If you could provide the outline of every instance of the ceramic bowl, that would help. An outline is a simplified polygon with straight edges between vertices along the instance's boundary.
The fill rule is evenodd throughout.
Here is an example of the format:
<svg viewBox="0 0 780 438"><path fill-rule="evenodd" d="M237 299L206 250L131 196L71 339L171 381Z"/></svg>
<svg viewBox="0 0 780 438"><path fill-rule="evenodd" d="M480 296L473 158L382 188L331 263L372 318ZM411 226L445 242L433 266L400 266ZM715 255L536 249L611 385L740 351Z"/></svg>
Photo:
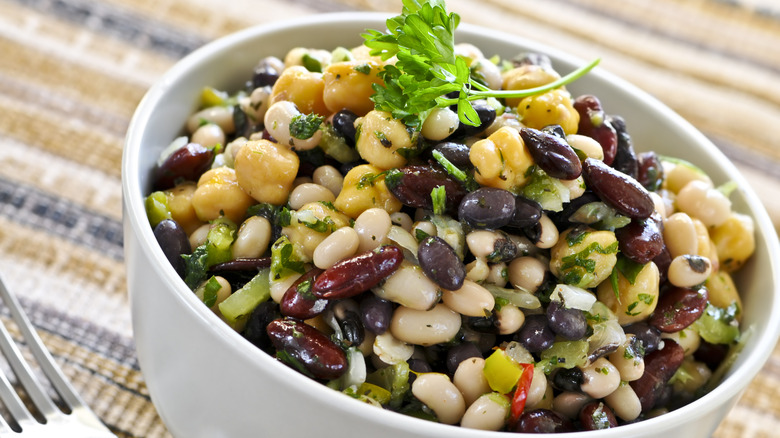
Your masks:
<svg viewBox="0 0 780 438"><path fill-rule="evenodd" d="M123 162L124 227L128 283L138 359L152 399L166 425L175 437L198 438L265 436L316 437L321 436L393 438L400 437L496 438L499 433L475 431L424 421L366 405L312 381L252 346L209 311L177 276L155 240L145 214L143 199L150 191L152 168L161 150L180 133L189 115L195 110L204 85L229 90L241 89L258 60L268 55L283 56L289 49L298 46L332 49L338 46L352 47L361 43L360 33L366 29L384 29L385 16L364 12L320 15L246 29L208 44L180 61L151 88L139 106L127 133ZM766 361L777 341L780 324L780 254L776 233L757 197L733 165L711 142L678 115L646 93L600 68L568 87L574 94L596 94L610 113L624 116L638 151L650 150L692 161L705 170L717 184L732 180L740 186L732 196L734 208L755 218L757 248L752 260L735 276L744 301L744 325L751 333L743 351L723 382L710 393L688 405L659 417L610 430L586 432L592 438L625 436L665 438L669 436L709 437ZM489 56L496 54L509 58L528 50L549 54L557 71L569 72L586 62L535 42L462 23L456 41L474 43Z"/></svg>

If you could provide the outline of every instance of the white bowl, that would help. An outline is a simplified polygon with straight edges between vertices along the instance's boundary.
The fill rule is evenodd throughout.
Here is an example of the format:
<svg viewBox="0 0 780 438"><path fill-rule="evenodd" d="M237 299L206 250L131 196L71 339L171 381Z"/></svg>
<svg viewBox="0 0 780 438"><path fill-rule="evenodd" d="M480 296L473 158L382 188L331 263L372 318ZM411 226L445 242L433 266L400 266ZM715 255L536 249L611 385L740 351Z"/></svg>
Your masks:
<svg viewBox="0 0 780 438"><path fill-rule="evenodd" d="M137 109L126 138L123 163L124 227L128 285L132 304L133 324L139 362L152 398L164 422L175 437L198 438L265 436L418 437L497 437L497 432L480 432L416 419L363 404L304 377L251 345L208 310L184 284L167 261L153 235L144 211L143 198L150 191L151 170L161 150L180 133L187 117L196 109L200 91L205 85L234 91L242 87L258 60L269 55L283 56L291 47L302 46L330 49L361 44L360 33L368 28L384 29L385 15L359 13L321 15L247 29L209 44L181 60L149 91ZM573 94L596 94L610 113L624 116L638 150L651 150L695 162L718 183L734 180L740 187L732 196L734 208L755 218L757 252L736 277L744 302L744 327L752 327L752 334L726 379L710 393L682 408L659 417L610 430L587 432L589 437L709 437L771 354L780 333L780 253L777 236L761 203L731 162L698 131L659 101L618 78L598 68L569 87ZM474 43L490 56L512 57L525 50L548 53L558 71L566 73L586 62L531 41L462 23L456 41Z"/></svg>

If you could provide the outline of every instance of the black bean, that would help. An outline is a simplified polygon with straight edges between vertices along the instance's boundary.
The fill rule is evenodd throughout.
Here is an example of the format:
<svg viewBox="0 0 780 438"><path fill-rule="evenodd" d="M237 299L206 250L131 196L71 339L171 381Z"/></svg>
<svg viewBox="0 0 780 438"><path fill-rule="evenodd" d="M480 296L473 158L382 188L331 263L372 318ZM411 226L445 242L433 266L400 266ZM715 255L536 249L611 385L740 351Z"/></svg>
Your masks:
<svg viewBox="0 0 780 438"><path fill-rule="evenodd" d="M356 129L354 125L357 118L356 114L349 110L346 109L339 111L333 115L332 120L333 127L337 133L346 139L348 145L353 146L355 145L356 137Z"/></svg>
<svg viewBox="0 0 780 438"><path fill-rule="evenodd" d="M489 187L482 187L465 195L460 203L458 211L459 218L473 228L484 229L497 229L506 225L512 220L515 210L515 197L511 192L501 189Z"/></svg>
<svg viewBox="0 0 780 438"><path fill-rule="evenodd" d="M611 206L619 213L632 218L648 218L654 211L655 205L647 190L632 178L607 166L603 161L587 158L583 163L583 170L582 174L588 187L596 193L602 201Z"/></svg>
<svg viewBox="0 0 780 438"><path fill-rule="evenodd" d="M549 326L545 315L536 314L527 316L524 324L514 337L516 341L520 342L524 346L532 353L538 353L552 346L555 340L555 334Z"/></svg>
<svg viewBox="0 0 780 438"><path fill-rule="evenodd" d="M340 328L341 328L344 338L344 342L348 345L353 346L358 346L363 343L365 336L365 330L360 315L352 311L347 310L341 314L337 313L336 319Z"/></svg>
<svg viewBox="0 0 780 438"><path fill-rule="evenodd" d="M451 375L455 372L459 364L463 361L470 358L477 357L481 358L482 354L476 345L470 342L464 342L452 347L447 351L446 362L447 369Z"/></svg>
<svg viewBox="0 0 780 438"><path fill-rule="evenodd" d="M280 317L279 309L275 302L271 301L266 301L261 303L252 311L242 334L247 340L260 349L265 351L269 351L271 347L271 342L266 331L266 326L272 321Z"/></svg>
<svg viewBox="0 0 780 438"><path fill-rule="evenodd" d="M633 143L631 137L628 132L624 119L620 116L610 115L607 119L616 132L617 138L617 146L615 158L612 163L612 167L621 172L631 177L636 179L638 175L638 159L633 147Z"/></svg>
<svg viewBox="0 0 780 438"><path fill-rule="evenodd" d="M462 288L466 275L465 268L452 247L444 240L437 236L429 236L421 241L418 250L418 258L419 264L424 274L442 288L446 290L456 290Z"/></svg>
<svg viewBox="0 0 780 438"><path fill-rule="evenodd" d="M184 278L185 274L185 264L182 255L191 254L192 250L187 234L177 222L171 219L164 219L153 230L154 235L163 252L168 260L180 277Z"/></svg>
<svg viewBox="0 0 780 438"><path fill-rule="evenodd" d="M416 378L418 373L426 373L434 371L431 366L426 360L417 358L412 358L407 361L410 370L415 372L409 373L409 378L408 383L411 385Z"/></svg>
<svg viewBox="0 0 780 438"><path fill-rule="evenodd" d="M565 368L561 368L557 369L552 377L552 382L554 387L562 391L579 392L584 381L584 375L581 369L577 367L574 367L569 369Z"/></svg>
<svg viewBox="0 0 780 438"><path fill-rule="evenodd" d="M467 317L465 320L467 327L474 331L479 333L490 334L497 334L499 331L498 320L494 312L491 316L481 317Z"/></svg>
<svg viewBox="0 0 780 438"><path fill-rule="evenodd" d="M445 141L432 146L431 151L438 151L449 161L458 168L463 169L467 168L471 166L469 155L470 148L466 144L449 141Z"/></svg>
<svg viewBox="0 0 780 438"><path fill-rule="evenodd" d="M447 139L453 139L478 135L490 126L496 120L496 110L484 100L477 100L472 102L472 106L478 115L479 121L477 126L473 126L462 123L460 123L458 127Z"/></svg>
<svg viewBox="0 0 780 438"><path fill-rule="evenodd" d="M252 82L254 87L257 88L267 86L273 86L279 77L281 72L277 70L269 60L268 58L264 58L254 67Z"/></svg>
<svg viewBox="0 0 780 438"><path fill-rule="evenodd" d="M624 327L624 332L628 334L634 334L636 341L639 345L634 349L644 353L643 354L648 354L658 349L661 341L660 331L645 322L637 322Z"/></svg>
<svg viewBox="0 0 780 438"><path fill-rule="evenodd" d="M392 302L380 298L372 293L367 293L360 302L360 317L365 328L378 335L385 333L389 327L393 310Z"/></svg>
<svg viewBox="0 0 780 438"><path fill-rule="evenodd" d="M521 228L531 227L539 223L542 213L542 208L537 202L521 196L515 196L515 211L508 225L509 226L515 228Z"/></svg>
<svg viewBox="0 0 780 438"><path fill-rule="evenodd" d="M588 328L587 318L582 310L578 309L563 307L559 301L552 301L549 305L546 311L549 327L559 336L568 340L578 340L585 336Z"/></svg>
<svg viewBox="0 0 780 438"><path fill-rule="evenodd" d="M665 245L659 222L651 216L645 219L634 219L627 225L615 230L615 234L619 244L620 253L624 255L633 261L640 264L646 264L661 254Z"/></svg>
<svg viewBox="0 0 780 438"><path fill-rule="evenodd" d="M580 176L582 172L582 166L579 158L575 152L565 140L553 134L546 132L530 128L521 128L520 134L534 161L539 167L552 177L567 180L573 180Z"/></svg>
<svg viewBox="0 0 780 438"><path fill-rule="evenodd" d="M573 424L570 421L554 411L546 409L537 409L535 410L523 412L513 430L514 432L523 433L558 433L575 431Z"/></svg>
<svg viewBox="0 0 780 438"><path fill-rule="evenodd" d="M165 190L173 187L181 181L197 181L201 174L210 168L214 155L214 151L199 144L195 143L190 143L172 152L156 170L154 181L154 190Z"/></svg>

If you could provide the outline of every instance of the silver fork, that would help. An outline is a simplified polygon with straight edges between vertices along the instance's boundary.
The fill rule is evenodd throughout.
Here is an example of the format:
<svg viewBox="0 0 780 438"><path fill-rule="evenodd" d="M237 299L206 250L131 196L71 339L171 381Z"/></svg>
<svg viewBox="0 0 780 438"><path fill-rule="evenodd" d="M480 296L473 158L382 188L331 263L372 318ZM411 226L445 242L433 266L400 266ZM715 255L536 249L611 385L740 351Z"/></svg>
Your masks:
<svg viewBox="0 0 780 438"><path fill-rule="evenodd" d="M66 378L38 336L15 296L10 291L0 275L0 297L8 308L13 319L43 373L62 400L71 409L70 413L63 412L47 393L40 381L22 355L4 324L0 322L0 349L28 398L45 422L41 423L27 407L6 375L0 369L0 401L18 427L12 427L7 420L0 416L0 438L13 437L32 438L36 437L81 438L116 438L81 398Z"/></svg>

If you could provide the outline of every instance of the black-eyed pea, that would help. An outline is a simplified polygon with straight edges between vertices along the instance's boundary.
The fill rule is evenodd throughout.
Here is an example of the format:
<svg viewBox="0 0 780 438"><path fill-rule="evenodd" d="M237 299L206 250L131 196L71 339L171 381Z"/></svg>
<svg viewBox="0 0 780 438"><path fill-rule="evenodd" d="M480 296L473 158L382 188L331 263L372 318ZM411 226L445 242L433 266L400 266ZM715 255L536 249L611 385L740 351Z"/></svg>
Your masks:
<svg viewBox="0 0 780 438"><path fill-rule="evenodd" d="M703 283L709 277L712 270L712 265L708 258L696 255L681 255L673 258L669 267L667 276L670 283L675 286L685 288L690 288Z"/></svg>
<svg viewBox="0 0 780 438"><path fill-rule="evenodd" d="M672 333L661 333L661 338L675 341L683 350L685 357L691 356L696 352L701 344L701 337L697 331L690 328L685 328L685 329Z"/></svg>
<svg viewBox="0 0 780 438"><path fill-rule="evenodd" d="M345 109L349 110L362 117L374 108L374 104L370 97L374 94L373 84L382 85L383 81L377 76L382 68L382 64L376 61L356 60L338 62L328 65L323 72L324 89L323 94L323 100L327 108L333 113Z"/></svg>
<svg viewBox="0 0 780 438"><path fill-rule="evenodd" d="M527 409L546 408L550 408L554 400L553 393L553 387L549 384L543 369L543 367L534 367L534 374L528 392L526 404Z"/></svg>
<svg viewBox="0 0 780 438"><path fill-rule="evenodd" d="M445 139L451 135L459 126L459 121L458 114L447 107L442 108L435 108L426 118L421 129L421 133L425 139L435 141L440 141Z"/></svg>
<svg viewBox="0 0 780 438"><path fill-rule="evenodd" d="M460 427L481 430L499 431L506 425L506 419L509 414L510 404L509 397L495 392L491 392L481 396L467 408L461 420Z"/></svg>
<svg viewBox="0 0 780 438"><path fill-rule="evenodd" d="M495 306L495 298L489 291L479 284L469 280L464 280L463 286L457 290L443 290L441 298L442 302L452 310L466 316L482 317L490 314Z"/></svg>
<svg viewBox="0 0 780 438"><path fill-rule="evenodd" d="M224 278L220 276L214 276L197 287L194 292L197 297L206 304L211 304L209 308L216 314L221 316L219 309L219 304L232 294L232 288L229 282Z"/></svg>
<svg viewBox="0 0 780 438"><path fill-rule="evenodd" d="M478 258L468 263L465 267L466 271L466 279L475 282L484 282L487 278L490 273L490 268L487 262L483 259Z"/></svg>
<svg viewBox="0 0 780 438"><path fill-rule="evenodd" d="M672 258L687 254L698 254L698 237L696 232L696 228L691 217L687 213L681 212L676 212L667 217L664 222L663 233L664 241L669 251Z"/></svg>
<svg viewBox="0 0 780 438"><path fill-rule="evenodd" d="M539 221L541 228L541 233L538 241L534 243L536 247L542 249L548 249L554 247L558 243L559 237L559 232L556 226L546 214L542 214Z"/></svg>
<svg viewBox="0 0 780 438"><path fill-rule="evenodd" d="M619 346L617 350L608 356L609 361L617 368L623 381L631 381L639 379L644 372L644 362L643 358L639 353L635 351L632 344L634 336L633 334L626 334L626 342Z"/></svg>
<svg viewBox="0 0 780 438"><path fill-rule="evenodd" d="M688 183L677 193L676 204L679 211L685 212L700 219L707 226L716 226L721 224L727 220L731 212L731 202L727 196L722 192L712 187L711 183L699 180L693 180Z"/></svg>
<svg viewBox="0 0 780 438"><path fill-rule="evenodd" d="M743 306L738 290L730 274L725 271L718 271L712 273L705 284L709 294L709 300L711 304L717 307L725 309L735 304L737 309L737 318L741 319L742 314L741 310Z"/></svg>
<svg viewBox="0 0 780 438"><path fill-rule="evenodd" d="M427 277L419 266L404 260L400 267L381 284L373 289L374 293L380 298L400 304L405 307L422 311L432 309L439 301L441 294L440 288L431 280Z"/></svg>
<svg viewBox="0 0 780 438"><path fill-rule="evenodd" d="M700 181L711 187L713 186L712 180L704 173L700 170L686 163L674 164L667 161L663 161L664 171L664 181L662 187L676 194L692 181Z"/></svg>
<svg viewBox="0 0 780 438"><path fill-rule="evenodd" d="M336 199L331 191L325 187L321 185L313 183L304 183L299 185L298 185L291 191L288 204L290 208L296 210L311 202L332 202Z"/></svg>
<svg viewBox="0 0 780 438"><path fill-rule="evenodd" d="M465 412L466 408L465 402L462 395L456 386L452 383L447 375L439 373L420 373L412 384L412 394L419 400L434 411L439 422L446 424L454 424L459 423Z"/></svg>
<svg viewBox="0 0 780 438"><path fill-rule="evenodd" d="M394 311L389 331L398 339L411 344L427 346L450 341L457 334L461 327L461 315L440 302L429 310L419 310L401 306Z"/></svg>
<svg viewBox="0 0 780 438"><path fill-rule="evenodd" d="M321 121L316 119L306 117L298 108L295 103L285 100L281 100L272 104L267 111L264 117L264 126L275 140L280 144L295 150L310 150L318 145L322 137L322 132L318 127Z"/></svg>
<svg viewBox="0 0 780 438"><path fill-rule="evenodd" d="M286 202L299 168L299 157L287 147L265 140L250 140L241 147L235 158L235 171L238 183L247 194L259 202L265 202L280 206Z"/></svg>
<svg viewBox="0 0 780 438"><path fill-rule="evenodd" d="M504 335L515 333L521 328L525 320L525 315L517 306L510 304L505 304L499 309L495 310L495 312L499 334Z"/></svg>
<svg viewBox="0 0 780 438"><path fill-rule="evenodd" d="M225 144L226 137L224 132L220 126L213 123L207 123L197 128L191 137L191 142L200 144L205 147L210 148Z"/></svg>
<svg viewBox="0 0 780 438"><path fill-rule="evenodd" d="M257 258L263 255L268 248L272 232L272 228L270 222L265 218L261 216L252 216L242 223L237 233L236 238L231 248L233 259L244 258Z"/></svg>
<svg viewBox="0 0 780 438"><path fill-rule="evenodd" d="M225 134L232 134L235 130L235 125L233 119L233 106L213 106L201 110L190 116L187 122L187 128L190 133L196 132L202 125L211 123L219 126Z"/></svg>
<svg viewBox="0 0 780 438"><path fill-rule="evenodd" d="M547 271L547 265L535 257L527 256L523 256L512 260L509 264L507 273L509 282L516 288L528 291L534 293L543 282Z"/></svg>
<svg viewBox="0 0 780 438"><path fill-rule="evenodd" d="M387 236L392 224L391 218L387 211L381 208L370 208L361 213L355 220L353 227L359 237L359 245L358 252L368 251L378 247L387 242Z"/></svg>
<svg viewBox="0 0 780 438"><path fill-rule="evenodd" d="M507 282L507 267L506 263L503 262L499 263L494 263L489 265L489 272L488 276L485 280L487 283L501 287L505 286Z"/></svg>
<svg viewBox="0 0 780 438"><path fill-rule="evenodd" d="M292 66L285 69L273 85L270 100L271 104L281 101L289 101L295 104L300 112L304 114L310 114L314 113L324 117L328 115L329 111L324 103L323 97L324 87L324 81L321 73L308 71L305 67L299 66Z"/></svg>
<svg viewBox="0 0 780 438"><path fill-rule="evenodd" d="M206 243L208 237L208 233L210 229L210 224L203 224L197 228L189 234L189 240L190 244L193 249L198 247Z"/></svg>
<svg viewBox="0 0 780 438"><path fill-rule="evenodd" d="M552 408L560 414L570 419L576 419L583 407L588 403L593 400L589 395L578 392L564 391L557 395L553 400Z"/></svg>
<svg viewBox="0 0 780 438"><path fill-rule="evenodd" d="M262 122L270 105L271 88L270 86L256 87L250 95L240 99L239 103L240 107L247 115L250 119L256 123Z"/></svg>
<svg viewBox="0 0 780 438"><path fill-rule="evenodd" d="M612 281L605 281L598 285L597 290L598 299L608 307L616 316L620 325L625 325L645 320L655 310L658 303L660 280L660 272L655 262L648 262L639 272L632 283L618 269L618 292L614 292Z"/></svg>
<svg viewBox="0 0 780 438"><path fill-rule="evenodd" d="M385 183L383 170L370 164L365 164L354 167L345 175L342 189L333 204L343 213L354 219L366 210L376 207L381 208L391 214L400 210L402 205L392 194L388 189Z"/></svg>
<svg viewBox="0 0 780 438"><path fill-rule="evenodd" d="M413 221L409 214L402 212L397 212L390 214L392 224L400 227L408 232L411 232L413 225Z"/></svg>
<svg viewBox="0 0 780 438"><path fill-rule="evenodd" d="M595 399L602 398L610 394L620 386L621 380L620 374L618 370L610 361L602 357L582 369L583 379L581 386L582 391Z"/></svg>
<svg viewBox="0 0 780 438"><path fill-rule="evenodd" d="M456 370L453 375L453 382L462 394L467 405L469 405L479 398L483 394L489 393L491 389L483 371L485 360L480 357L471 357L460 362Z"/></svg>
<svg viewBox="0 0 780 438"><path fill-rule="evenodd" d="M344 179L340 172L334 167L330 165L323 165L315 169L312 175L312 181L315 183L328 188L336 197L340 193Z"/></svg>
<svg viewBox="0 0 780 438"><path fill-rule="evenodd" d="M398 150L412 148L411 138L403 122L393 118L391 114L383 111L372 110L363 117L356 120L356 127L361 132L356 141L356 148L362 158L377 167L384 170L403 166L406 162L406 157Z"/></svg>
<svg viewBox="0 0 780 438"><path fill-rule="evenodd" d="M336 230L328 236L315 248L312 256L314 265L321 269L327 269L339 261L352 256L357 253L359 243L359 239L358 235L352 227L342 227Z"/></svg>
<svg viewBox="0 0 780 438"><path fill-rule="evenodd" d="M641 402L631 386L625 383L621 383L617 389L610 394L604 397L604 400L616 416L625 421L632 421L639 417L642 410Z"/></svg>
<svg viewBox="0 0 780 438"><path fill-rule="evenodd" d="M236 223L240 223L244 218L247 208L255 203L254 199L243 190L238 180L236 171L228 167L220 167L208 171L201 175L195 191L192 196L192 205L199 220L208 222L224 216Z"/></svg>
<svg viewBox="0 0 780 438"><path fill-rule="evenodd" d="M604 157L604 152L600 143L596 140L588 136L579 134L571 134L566 137L566 140L571 147L582 152L588 157L603 161Z"/></svg>
<svg viewBox="0 0 780 438"><path fill-rule="evenodd" d="M755 250L755 225L753 219L749 216L738 213L732 213L727 220L712 230L711 236L716 248L721 268L728 272L732 272L740 268L753 253Z"/></svg>

